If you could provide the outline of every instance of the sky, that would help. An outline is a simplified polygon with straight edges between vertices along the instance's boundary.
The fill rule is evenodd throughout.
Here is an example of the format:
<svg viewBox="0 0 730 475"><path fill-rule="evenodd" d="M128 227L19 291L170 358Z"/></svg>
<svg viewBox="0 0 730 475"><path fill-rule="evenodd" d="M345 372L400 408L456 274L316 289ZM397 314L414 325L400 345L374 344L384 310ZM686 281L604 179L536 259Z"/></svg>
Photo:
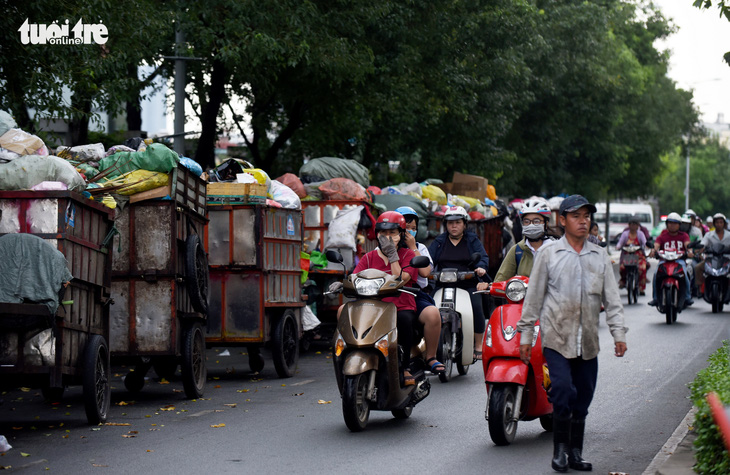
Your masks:
<svg viewBox="0 0 730 475"><path fill-rule="evenodd" d="M719 10L715 7L701 10L693 6L693 0L654 0L655 4L660 7L665 16L673 20L679 31L669 37L666 41L658 42L655 46L659 49L671 51L669 77L676 81L680 88L694 90L694 103L699 108L702 122L716 122L719 114L724 114L724 123L730 122L730 65L724 62L723 55L730 50L730 21L719 16Z"/></svg>

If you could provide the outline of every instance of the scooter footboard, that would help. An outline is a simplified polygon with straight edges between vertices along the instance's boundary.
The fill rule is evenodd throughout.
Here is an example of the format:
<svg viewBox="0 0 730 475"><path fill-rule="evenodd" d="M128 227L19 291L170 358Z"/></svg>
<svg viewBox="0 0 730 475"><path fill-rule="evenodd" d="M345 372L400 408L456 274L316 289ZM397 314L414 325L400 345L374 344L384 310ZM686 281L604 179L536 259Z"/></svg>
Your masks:
<svg viewBox="0 0 730 475"><path fill-rule="evenodd" d="M526 385L528 376L529 368L520 359L510 358L494 358L489 361L485 378L485 383L513 383L521 385Z"/></svg>
<svg viewBox="0 0 730 475"><path fill-rule="evenodd" d="M377 370L379 366L379 358L377 354L373 352L355 350L347 354L343 367L342 373L347 376L352 376L360 374L370 370Z"/></svg>

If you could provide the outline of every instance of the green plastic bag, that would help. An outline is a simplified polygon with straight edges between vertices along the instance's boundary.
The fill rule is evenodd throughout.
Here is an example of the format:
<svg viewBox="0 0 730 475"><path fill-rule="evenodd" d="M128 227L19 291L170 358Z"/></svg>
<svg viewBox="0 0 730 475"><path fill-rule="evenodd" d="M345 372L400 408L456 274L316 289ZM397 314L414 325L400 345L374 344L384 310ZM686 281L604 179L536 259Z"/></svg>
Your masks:
<svg viewBox="0 0 730 475"><path fill-rule="evenodd" d="M326 268L328 265L328 261L325 255L320 252L315 250L310 255L310 270L316 267L322 268Z"/></svg>
<svg viewBox="0 0 730 475"><path fill-rule="evenodd" d="M105 177L111 179L128 172L140 169L157 172L168 173L172 170L177 167L179 160L178 154L163 144L157 143L152 143L142 152L118 152L102 159L99 164L99 171L105 171L110 168L115 168Z"/></svg>

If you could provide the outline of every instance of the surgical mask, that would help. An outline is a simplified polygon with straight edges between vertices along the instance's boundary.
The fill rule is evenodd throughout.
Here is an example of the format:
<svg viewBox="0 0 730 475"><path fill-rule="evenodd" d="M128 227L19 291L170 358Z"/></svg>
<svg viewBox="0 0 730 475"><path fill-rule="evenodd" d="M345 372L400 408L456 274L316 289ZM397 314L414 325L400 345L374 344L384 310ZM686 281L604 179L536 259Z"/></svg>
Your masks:
<svg viewBox="0 0 730 475"><path fill-rule="evenodd" d="M410 234L415 238L417 234L417 231L415 230L407 230L409 234Z"/></svg>
<svg viewBox="0 0 730 475"><path fill-rule="evenodd" d="M522 231L523 235L529 239L537 240L543 237L545 229L543 224L529 224L531 225L524 226Z"/></svg>

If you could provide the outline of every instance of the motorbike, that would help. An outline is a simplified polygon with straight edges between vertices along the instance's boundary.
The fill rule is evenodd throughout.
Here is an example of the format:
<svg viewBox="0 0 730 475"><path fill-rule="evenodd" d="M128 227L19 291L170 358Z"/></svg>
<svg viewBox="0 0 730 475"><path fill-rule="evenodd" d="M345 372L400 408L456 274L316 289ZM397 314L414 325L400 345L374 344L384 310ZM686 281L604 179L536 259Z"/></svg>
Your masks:
<svg viewBox="0 0 730 475"><path fill-rule="evenodd" d="M721 313L727 300L728 286L728 280L730 277L730 248L718 242L707 245L704 251L705 257L704 272L705 280L703 296L704 300L711 304L713 313Z"/></svg>
<svg viewBox="0 0 730 475"><path fill-rule="evenodd" d="M470 365L474 364L474 343L473 314L470 295L468 291L457 287L458 283L466 280L477 279L475 271L458 271L452 268L446 268L435 273L430 277L436 282L438 287L433 296L436 305L441 315L442 324L437 359L445 366L445 370L439 374L439 378L442 383L448 382L452 378L453 368L455 364L459 375L467 375ZM479 253L474 253L471 257L470 268L480 260Z"/></svg>
<svg viewBox="0 0 730 475"><path fill-rule="evenodd" d="M621 262L625 269L625 283L628 294L628 304L636 303L639 295L639 263L640 257L638 253L641 251L641 247L637 245L626 245L622 247Z"/></svg>
<svg viewBox="0 0 730 475"><path fill-rule="evenodd" d="M425 345L419 332L413 342L420 342L411 348L401 348L398 343L396 307L393 303L383 302L382 298L395 296L400 292L406 292L401 276L394 276L375 269L366 269L356 274L349 274L342 283L336 281L326 294L342 291L346 297L354 299L344 304L334 336L333 362L338 386L342 399L342 408L345 424L352 432L359 432L366 428L371 410L391 411L395 418L404 419L410 416L414 406L427 397L430 391L430 384L426 376ZM402 351L410 351L411 359L410 371L415 380L415 385L404 386L402 367ZM410 267L423 268L430 266L430 260L424 256L418 256L411 259ZM338 251L326 251L328 261L343 263L342 256Z"/></svg>
<svg viewBox="0 0 730 475"><path fill-rule="evenodd" d="M492 283L488 291L491 296L505 298L509 302L496 308L490 317L484 339L482 361L487 392L487 403L485 413L491 439L498 446L509 445L514 439L519 421L527 421L539 419L541 426L547 431L552 431L552 405L548 398L549 375L542 351L538 321L535 326L530 362L528 366L520 360L520 336L515 329L521 317L523 303L529 281L528 277L516 276L506 281Z"/></svg>
<svg viewBox="0 0 730 475"><path fill-rule="evenodd" d="M674 250L658 250L659 258L663 260L659 265L655 278L657 279L658 285L657 308L659 312L665 314L667 324L669 325L676 322L677 316L685 306L685 294L686 290L685 273L678 261L683 256L683 252L678 252Z"/></svg>

